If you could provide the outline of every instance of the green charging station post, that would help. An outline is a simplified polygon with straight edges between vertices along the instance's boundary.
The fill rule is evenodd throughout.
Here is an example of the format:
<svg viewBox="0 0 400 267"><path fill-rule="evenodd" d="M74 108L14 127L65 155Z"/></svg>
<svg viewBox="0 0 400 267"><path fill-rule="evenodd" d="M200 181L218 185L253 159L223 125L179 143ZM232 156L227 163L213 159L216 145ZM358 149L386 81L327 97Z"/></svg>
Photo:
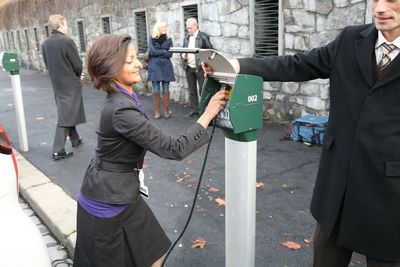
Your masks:
<svg viewBox="0 0 400 267"><path fill-rule="evenodd" d="M26 129L25 118L23 103L21 85L20 77L19 73L20 69L20 66L17 54L13 52L4 52L4 53L0 59L1 59L3 69L10 72L11 81L14 95L14 102L16 111L17 119L17 123L19 139L20 147L21 151L26 152L29 150L28 145L27 133Z"/></svg>
<svg viewBox="0 0 400 267"><path fill-rule="evenodd" d="M225 136L225 194L226 212L225 216L226 260L226 266L233 267L255 267L255 261L256 190L257 137L257 130L263 127L263 82L262 77L237 74L229 61L218 51L207 49L170 48L170 52L181 53L194 53L204 62L213 68L213 75L206 78L202 90L200 108L203 112L211 97L219 90L228 90L228 101L226 107L216 118L215 122L217 127L223 129Z"/></svg>

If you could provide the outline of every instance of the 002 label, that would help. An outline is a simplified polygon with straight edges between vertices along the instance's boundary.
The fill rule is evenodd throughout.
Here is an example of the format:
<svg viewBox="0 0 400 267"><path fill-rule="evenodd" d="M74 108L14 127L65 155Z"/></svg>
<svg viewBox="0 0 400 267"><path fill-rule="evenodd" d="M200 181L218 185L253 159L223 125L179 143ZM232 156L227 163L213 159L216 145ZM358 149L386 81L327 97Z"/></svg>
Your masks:
<svg viewBox="0 0 400 267"><path fill-rule="evenodd" d="M257 102L257 95L251 95L249 96L248 97L248 102Z"/></svg>

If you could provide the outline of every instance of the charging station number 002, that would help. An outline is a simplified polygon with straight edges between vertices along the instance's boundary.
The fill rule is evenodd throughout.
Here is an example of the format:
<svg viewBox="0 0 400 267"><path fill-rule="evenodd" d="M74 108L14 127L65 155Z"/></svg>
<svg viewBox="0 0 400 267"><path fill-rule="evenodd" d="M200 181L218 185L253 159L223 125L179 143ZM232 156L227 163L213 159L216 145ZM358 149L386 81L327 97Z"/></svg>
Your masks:
<svg viewBox="0 0 400 267"><path fill-rule="evenodd" d="M248 97L248 101L249 103L253 102L257 102L257 95L251 95L249 96Z"/></svg>

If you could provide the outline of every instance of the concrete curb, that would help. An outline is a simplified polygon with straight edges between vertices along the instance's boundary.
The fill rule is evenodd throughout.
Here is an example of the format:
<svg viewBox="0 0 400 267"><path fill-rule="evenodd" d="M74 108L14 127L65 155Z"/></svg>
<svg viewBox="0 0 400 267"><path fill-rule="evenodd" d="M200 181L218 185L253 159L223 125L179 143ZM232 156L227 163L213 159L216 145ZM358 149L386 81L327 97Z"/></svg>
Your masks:
<svg viewBox="0 0 400 267"><path fill-rule="evenodd" d="M17 160L19 175L19 189L20 194L30 205L44 223L56 237L67 249L72 256L73 256L76 240L76 222L77 204L62 188L55 184L45 175L22 156L21 154L14 150Z"/></svg>

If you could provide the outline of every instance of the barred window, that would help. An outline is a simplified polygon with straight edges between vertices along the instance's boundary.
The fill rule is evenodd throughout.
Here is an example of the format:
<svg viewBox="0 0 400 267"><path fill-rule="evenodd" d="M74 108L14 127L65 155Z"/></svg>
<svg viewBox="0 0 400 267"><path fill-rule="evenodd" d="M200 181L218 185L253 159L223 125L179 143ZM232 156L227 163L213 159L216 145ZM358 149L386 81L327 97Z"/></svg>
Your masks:
<svg viewBox="0 0 400 267"><path fill-rule="evenodd" d="M28 30L26 29L24 29L25 36L26 42L27 51L31 50L30 49L30 43L29 39Z"/></svg>
<svg viewBox="0 0 400 267"><path fill-rule="evenodd" d="M48 37L50 36L49 27L50 26L46 25L44 26L45 36Z"/></svg>
<svg viewBox="0 0 400 267"><path fill-rule="evenodd" d="M194 5L189 5L181 7L183 8L183 13L184 23L185 35L187 35L188 34L186 28L186 20L189 18L196 18L197 22L198 20L198 8L197 4L192 4Z"/></svg>
<svg viewBox="0 0 400 267"><path fill-rule="evenodd" d="M39 39L38 36L37 32L37 28L34 28L34 33L35 41L36 51L40 51Z"/></svg>
<svg viewBox="0 0 400 267"><path fill-rule="evenodd" d="M23 49L21 39L20 32L18 29L17 34L17 36L19 48L22 52Z"/></svg>
<svg viewBox="0 0 400 267"><path fill-rule="evenodd" d="M80 44L80 51L82 52L86 52L86 43L84 34L83 21L77 21L78 32Z"/></svg>
<svg viewBox="0 0 400 267"><path fill-rule="evenodd" d="M263 57L273 55L278 55L279 15L279 0L254 0L254 42L254 56L259 57Z"/></svg>
<svg viewBox="0 0 400 267"><path fill-rule="evenodd" d="M15 50L16 50L16 45L15 40L14 33L15 32L11 31L11 35L12 45L12 49Z"/></svg>
<svg viewBox="0 0 400 267"><path fill-rule="evenodd" d="M147 38L148 38L146 23L147 18L146 17L146 13L147 12L144 11L135 13L136 21L136 23L137 43L138 47L138 54L144 54L148 48Z"/></svg>
<svg viewBox="0 0 400 267"><path fill-rule="evenodd" d="M110 19L110 17L103 17L101 18L102 24L103 33L108 34L112 33L111 32Z"/></svg>
<svg viewBox="0 0 400 267"><path fill-rule="evenodd" d="M9 38L9 32L6 32L6 47L7 49L11 49L10 39Z"/></svg>

